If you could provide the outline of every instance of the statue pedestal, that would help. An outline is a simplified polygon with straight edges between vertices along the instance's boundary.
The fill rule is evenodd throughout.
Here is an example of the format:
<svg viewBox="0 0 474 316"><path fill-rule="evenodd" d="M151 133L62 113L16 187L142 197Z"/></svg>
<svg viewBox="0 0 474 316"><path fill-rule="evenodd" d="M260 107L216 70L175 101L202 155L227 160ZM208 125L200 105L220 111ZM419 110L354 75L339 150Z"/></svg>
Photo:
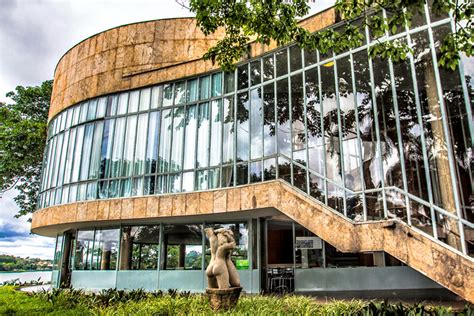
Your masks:
<svg viewBox="0 0 474 316"><path fill-rule="evenodd" d="M211 307L214 311L223 310L227 310L232 308L236 305L243 287L232 287L227 289L206 288L206 293L209 299Z"/></svg>

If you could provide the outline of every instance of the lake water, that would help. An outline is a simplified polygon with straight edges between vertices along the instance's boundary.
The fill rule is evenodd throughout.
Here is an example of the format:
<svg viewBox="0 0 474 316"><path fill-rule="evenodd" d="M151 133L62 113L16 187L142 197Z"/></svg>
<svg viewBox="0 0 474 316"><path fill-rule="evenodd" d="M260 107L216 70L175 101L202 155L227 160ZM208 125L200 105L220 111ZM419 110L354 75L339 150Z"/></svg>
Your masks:
<svg viewBox="0 0 474 316"><path fill-rule="evenodd" d="M45 282L49 282L51 281L52 273L51 271L41 271L39 272L35 271L31 271L29 272L0 272L0 284L1 284L6 281L14 280L15 279L19 279L21 283L22 282L27 282L35 280L35 282L39 278L41 278L40 281Z"/></svg>

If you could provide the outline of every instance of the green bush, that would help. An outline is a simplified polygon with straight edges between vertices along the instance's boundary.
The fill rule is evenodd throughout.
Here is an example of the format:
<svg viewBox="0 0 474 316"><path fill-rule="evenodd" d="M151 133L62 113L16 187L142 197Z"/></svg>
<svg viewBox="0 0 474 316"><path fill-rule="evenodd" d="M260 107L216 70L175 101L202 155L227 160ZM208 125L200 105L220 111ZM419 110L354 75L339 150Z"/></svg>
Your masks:
<svg viewBox="0 0 474 316"><path fill-rule="evenodd" d="M171 290L167 292L147 292L143 290L126 291L110 289L95 294L73 289L56 289L33 294L21 292L12 286L2 286L0 290L0 315L157 315L215 315L209 306L206 295ZM235 308L229 311L220 313L220 315L456 315L474 316L474 311L469 305L462 311L454 312L451 308L441 307L428 307L421 304L409 305L373 301L367 302L358 300L344 301L335 300L327 303L319 303L310 297L294 295L289 295L281 297L256 295L258 296L242 296Z"/></svg>

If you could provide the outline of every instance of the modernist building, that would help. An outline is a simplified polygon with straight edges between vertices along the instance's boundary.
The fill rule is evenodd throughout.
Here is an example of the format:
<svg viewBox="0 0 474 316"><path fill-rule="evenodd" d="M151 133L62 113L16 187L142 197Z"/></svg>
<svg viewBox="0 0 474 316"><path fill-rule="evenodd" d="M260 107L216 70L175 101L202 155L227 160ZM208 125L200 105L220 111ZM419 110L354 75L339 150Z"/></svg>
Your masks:
<svg viewBox="0 0 474 316"><path fill-rule="evenodd" d="M474 301L473 234L472 151L473 129L472 113L474 61L463 57L458 70L448 71L438 67L439 44L442 37L454 27L450 16L434 16L427 5L424 14L416 15L410 27L377 39L367 30L363 46L338 54L303 50L294 45L279 47L250 43L248 58L240 63L234 73L224 73L200 56L223 35L204 36L191 18L150 21L118 27L90 37L69 50L57 64L38 209L33 217L32 232L57 238L53 284L92 289L111 288L179 289L203 292L209 251L203 230L206 226L232 228L239 246L233 255L246 293L285 291L324 293L446 295L447 289L468 300ZM397 63L367 56L370 45L383 39L407 42L414 51L408 60ZM300 23L310 31L343 26L331 8Z"/></svg>

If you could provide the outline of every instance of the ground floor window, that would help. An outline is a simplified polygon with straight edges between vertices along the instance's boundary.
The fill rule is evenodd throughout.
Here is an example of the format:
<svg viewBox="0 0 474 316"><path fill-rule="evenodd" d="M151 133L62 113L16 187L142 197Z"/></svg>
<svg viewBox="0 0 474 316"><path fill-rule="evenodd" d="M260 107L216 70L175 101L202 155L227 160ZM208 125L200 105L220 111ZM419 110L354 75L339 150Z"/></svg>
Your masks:
<svg viewBox="0 0 474 316"><path fill-rule="evenodd" d="M120 259L120 270L156 270L158 266L158 262L160 250L159 239L160 241L160 229L159 225L154 225L152 226L126 226L122 228L122 234L120 252L121 252Z"/></svg>
<svg viewBox="0 0 474 316"><path fill-rule="evenodd" d="M200 270L202 267L202 246L203 240L202 229L202 225L165 225L163 238L165 255L163 267L167 270Z"/></svg>

